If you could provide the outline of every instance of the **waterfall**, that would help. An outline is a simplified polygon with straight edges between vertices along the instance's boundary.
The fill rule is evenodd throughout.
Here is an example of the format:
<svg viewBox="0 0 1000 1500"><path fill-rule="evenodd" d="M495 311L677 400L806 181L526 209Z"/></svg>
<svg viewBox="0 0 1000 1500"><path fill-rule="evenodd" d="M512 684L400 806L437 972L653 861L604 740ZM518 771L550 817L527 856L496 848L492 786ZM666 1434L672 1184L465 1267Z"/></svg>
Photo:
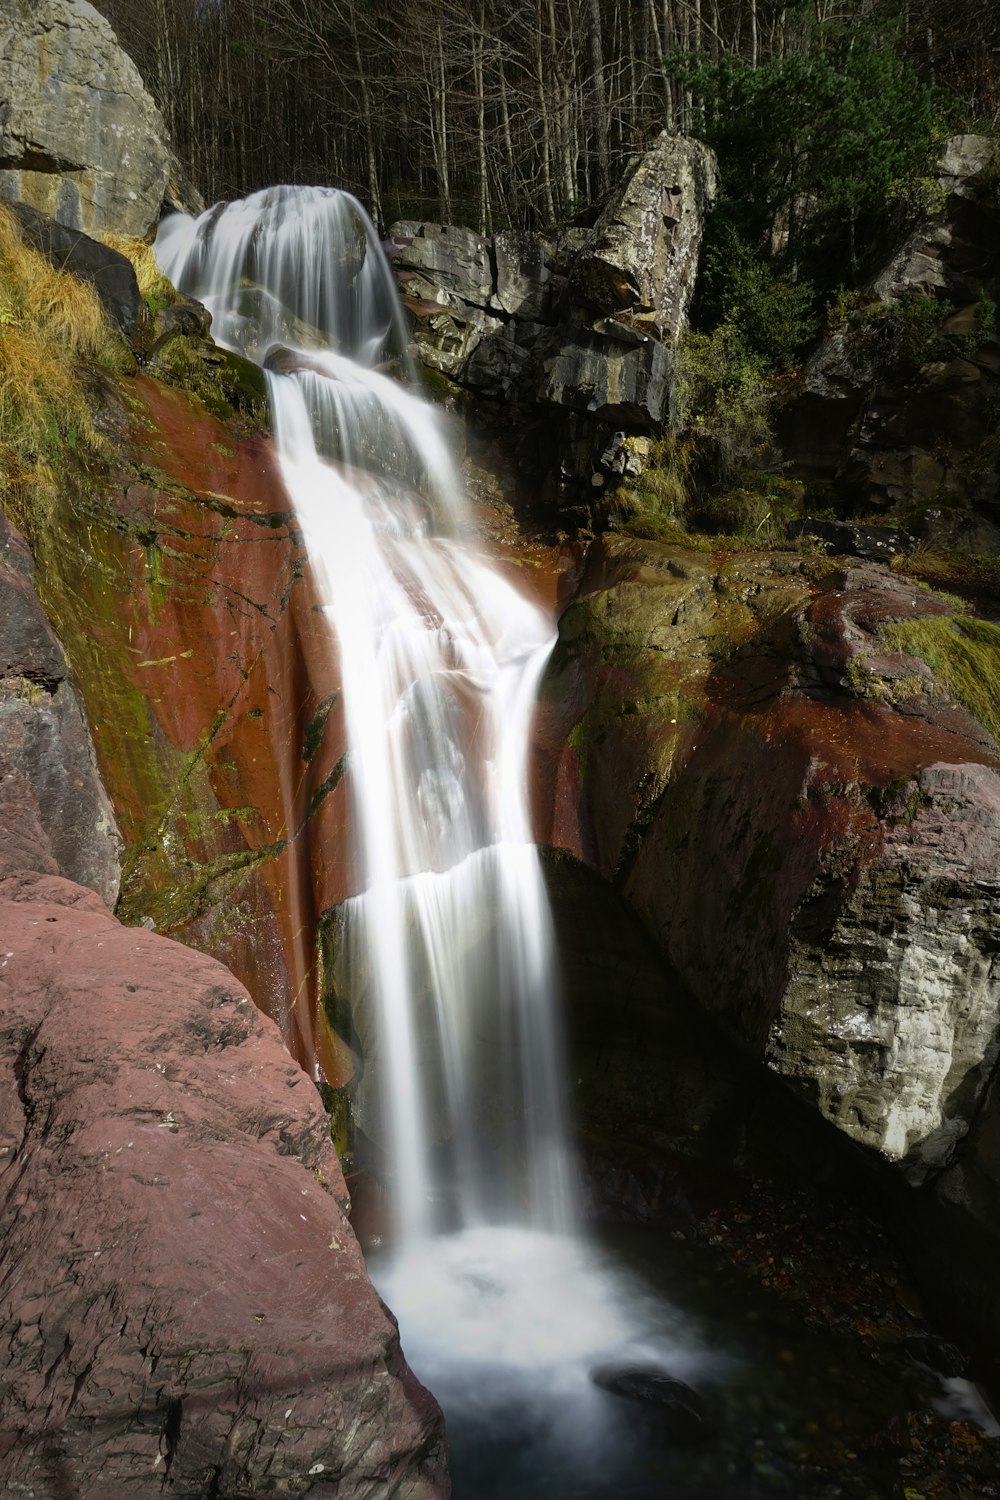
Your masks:
<svg viewBox="0 0 1000 1500"><path fill-rule="evenodd" d="M638 1361L683 1372L704 1362L671 1308L627 1279L578 1233L565 1127L551 920L529 819L526 764L534 699L555 635L550 621L467 541L471 528L436 411L419 399L394 282L369 222L354 198L328 189L280 188L162 224L155 250L163 272L211 310L215 339L265 366L280 461L339 655L355 848L356 893L339 908L334 978L338 994L376 1015L376 1129L387 1146L393 1221L389 1247L368 1260L374 1279L399 1319L406 1358L441 1401L448 1420L456 1487L463 1500L620 1496L638 1434L590 1377L602 1361ZM515 1429L531 1455L529 1485L510 1448Z"/></svg>
<svg viewBox="0 0 1000 1500"><path fill-rule="evenodd" d="M554 640L551 622L468 542L463 498L435 410L418 397L394 280L369 221L356 199L331 189L281 187L213 208L196 220L177 214L160 226L157 261L176 286L208 307L215 339L265 367L283 479L294 504L325 611L339 646L359 889L343 910L337 973L345 990L376 1009L383 1138L390 1158L395 1240L409 1245L436 1233L503 1224L566 1231L575 1215L563 1117L551 919L529 820L526 759L537 684Z"/></svg>

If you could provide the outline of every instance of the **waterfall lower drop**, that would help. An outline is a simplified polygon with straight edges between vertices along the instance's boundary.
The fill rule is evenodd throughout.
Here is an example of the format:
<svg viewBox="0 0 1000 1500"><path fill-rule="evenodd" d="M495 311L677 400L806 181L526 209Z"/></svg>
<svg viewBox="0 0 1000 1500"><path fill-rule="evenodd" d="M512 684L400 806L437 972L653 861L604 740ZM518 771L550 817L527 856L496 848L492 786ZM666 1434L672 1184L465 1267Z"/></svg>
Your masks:
<svg viewBox="0 0 1000 1500"><path fill-rule="evenodd" d="M392 1194L392 1240L372 1271L400 1322L405 1353L455 1421L490 1426L494 1416L541 1422L551 1451L602 1442L603 1398L589 1380L592 1366L606 1356L670 1358L673 1371L691 1363L667 1310L614 1278L578 1234L565 1120L551 920L528 814L526 761L534 699L553 640L552 622L465 541L462 497L435 412L412 392L405 329L391 273L363 209L348 195L320 188L278 188L162 224L155 250L162 271L211 310L215 339L265 366L282 471L339 648L360 890L345 909L341 963L377 1008L380 1090Z"/></svg>

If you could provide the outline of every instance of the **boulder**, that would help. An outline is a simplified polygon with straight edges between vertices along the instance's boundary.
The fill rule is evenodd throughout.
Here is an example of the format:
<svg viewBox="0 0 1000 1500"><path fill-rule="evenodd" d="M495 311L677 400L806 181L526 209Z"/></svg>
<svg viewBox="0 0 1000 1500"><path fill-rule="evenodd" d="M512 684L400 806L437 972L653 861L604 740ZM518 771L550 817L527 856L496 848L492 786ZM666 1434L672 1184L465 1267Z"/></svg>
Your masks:
<svg viewBox="0 0 1000 1500"><path fill-rule="evenodd" d="M846 523L808 516L789 523L786 534L792 539L806 539L821 546L830 555L851 555L874 561L885 561L896 555L911 552L916 545L915 539L900 528Z"/></svg>
<svg viewBox="0 0 1000 1500"><path fill-rule="evenodd" d="M140 295L134 268L126 256L78 231L67 229L55 220L23 203L13 203L12 210L20 227L24 241L38 251L55 267L72 273L92 286L109 316L129 339L135 334L140 314Z"/></svg>
<svg viewBox="0 0 1000 1500"><path fill-rule="evenodd" d="M686 327L687 313L693 292L705 215L716 193L716 161L711 149L697 140L663 133L626 178L600 216L570 273L569 297L584 308L615 316L623 313L648 322L667 343L676 340Z"/></svg>
<svg viewBox="0 0 1000 1500"><path fill-rule="evenodd" d="M970 555L1000 556L1000 526L971 509L930 507L918 518L915 529L920 537L930 549L954 551Z"/></svg>
<svg viewBox="0 0 1000 1500"><path fill-rule="evenodd" d="M372 1287L346 1216L347 1194L317 1091L283 1048L278 1032L221 964L154 933L121 927L93 893L49 873L24 873L1 880L0 1171L4 1204L0 1233L5 1272L0 1307L5 1376L0 1389L0 1461L7 1486L23 1493L159 1497L165 1487L190 1496L305 1493L345 1500L444 1500L448 1493L441 1412L403 1362L396 1326Z"/></svg>
<svg viewBox="0 0 1000 1500"><path fill-rule="evenodd" d="M612 1394L655 1410L667 1437L680 1444L699 1443L711 1434L711 1429L704 1401L693 1388L655 1366L636 1365L599 1367L590 1374L594 1384Z"/></svg>
<svg viewBox="0 0 1000 1500"><path fill-rule="evenodd" d="M591 833L582 846L605 875L616 878L701 1001L751 1053L807 1086L817 1107L842 1130L921 1178L928 1160L941 1161L977 1112L1000 1026L1000 976L993 975L991 906L1000 891L1000 758L990 733L940 687L929 665L882 639L887 624L947 617L949 605L871 563L841 570L812 585L800 564L763 558L724 564L654 544L604 538L594 547L577 601L563 617L555 662L589 706L573 734L587 765L582 789ZM930 1026L932 992L942 1010L922 1055L910 1027ZM853 1021L837 1020L836 986L850 992ZM919 1116L900 1126L911 1086L924 1102ZM643 703L639 724L628 705Z"/></svg>
<svg viewBox="0 0 1000 1500"><path fill-rule="evenodd" d="M33 562L21 537L0 512L0 832L0 874L26 867L59 873L93 890L112 907L119 888L121 843L115 817L97 772L93 746L60 644L54 636L33 588Z"/></svg>
<svg viewBox="0 0 1000 1500"><path fill-rule="evenodd" d="M0 197L29 204L68 228L92 232L111 227L121 234L144 237L157 220L175 168L162 119L131 60L121 49L110 25L87 0L7 0L0 13Z"/></svg>
<svg viewBox="0 0 1000 1500"><path fill-rule="evenodd" d="M666 346L657 339L609 318L590 328L575 324L557 330L554 336L555 354L545 362L538 397L542 402L585 413L599 421L630 428L654 427L668 416L671 397L672 357Z"/></svg>
<svg viewBox="0 0 1000 1500"><path fill-rule="evenodd" d="M624 538L604 537L594 543L561 627L544 694L548 725L563 724L550 755L551 839L584 859L621 890L703 1008L752 1059L765 1062L825 1119L917 1197L966 1286L985 1287L971 1247L984 1265L1000 1248L1000 1098L995 1081L1000 1044L1000 753L992 734L944 684L935 650L916 655L899 640L971 641L951 603L870 562L829 572L801 558L745 554L726 559ZM989 625L972 678L991 680Z"/></svg>

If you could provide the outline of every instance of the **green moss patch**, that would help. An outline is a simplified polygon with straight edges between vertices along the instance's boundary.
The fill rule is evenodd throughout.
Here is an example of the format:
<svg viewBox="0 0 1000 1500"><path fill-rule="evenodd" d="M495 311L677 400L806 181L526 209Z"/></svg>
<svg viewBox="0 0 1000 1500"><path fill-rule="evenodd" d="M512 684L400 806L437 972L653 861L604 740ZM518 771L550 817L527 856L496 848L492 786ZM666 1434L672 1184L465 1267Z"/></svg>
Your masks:
<svg viewBox="0 0 1000 1500"><path fill-rule="evenodd" d="M929 666L942 690L957 699L1000 741L1000 625L980 619L937 616L892 623L882 629L883 640L894 649L919 658Z"/></svg>

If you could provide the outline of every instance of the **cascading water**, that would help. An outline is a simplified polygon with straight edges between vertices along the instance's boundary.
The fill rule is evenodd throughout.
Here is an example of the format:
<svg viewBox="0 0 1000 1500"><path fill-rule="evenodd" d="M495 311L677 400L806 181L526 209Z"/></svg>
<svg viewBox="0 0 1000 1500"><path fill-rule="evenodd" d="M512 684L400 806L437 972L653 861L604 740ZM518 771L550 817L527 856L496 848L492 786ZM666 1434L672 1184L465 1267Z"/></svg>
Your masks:
<svg viewBox="0 0 1000 1500"><path fill-rule="evenodd" d="M210 308L216 339L265 364L282 470L339 645L361 887L345 914L341 964L363 976L379 1010L386 1140L393 1165L394 1238L404 1244L434 1231L514 1220L557 1231L570 1227L572 1197L562 1117L549 914L527 812L526 749L536 688L553 640L544 614L482 559L428 526L428 505L452 531L461 514L461 495L432 410L376 365L405 362L405 337L389 268L359 204L331 190L278 188L211 211L196 222L178 216L162 228L156 252L166 274Z"/></svg>
<svg viewBox="0 0 1000 1500"><path fill-rule="evenodd" d="M374 1002L378 1015L381 1128L391 1163L393 1247L373 1271L400 1320L407 1354L453 1417L468 1397L470 1372L495 1405L559 1403L568 1444L600 1440L602 1401L588 1377L598 1355L672 1343L674 1370L680 1358L670 1316L624 1294L574 1235L574 1197L563 1115L551 924L527 809L526 756L536 688L554 638L550 621L462 539L464 505L434 412L384 368L413 381L393 278L358 202L330 189L277 188L162 225L155 250L163 272L212 311L214 338L265 366L284 480L297 511L325 609L339 643L359 878L357 894L345 905L338 960L344 990Z"/></svg>

